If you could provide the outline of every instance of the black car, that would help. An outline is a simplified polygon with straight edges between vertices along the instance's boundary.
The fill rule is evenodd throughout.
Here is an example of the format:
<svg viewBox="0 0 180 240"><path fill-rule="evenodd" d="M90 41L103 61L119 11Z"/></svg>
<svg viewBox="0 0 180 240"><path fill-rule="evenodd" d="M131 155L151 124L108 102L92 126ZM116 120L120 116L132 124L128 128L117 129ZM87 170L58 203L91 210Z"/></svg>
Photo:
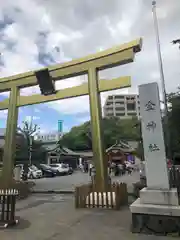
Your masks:
<svg viewBox="0 0 180 240"><path fill-rule="evenodd" d="M45 164L41 164L37 167L41 170L42 170L43 177L55 177L56 175L56 171L55 171L49 166Z"/></svg>

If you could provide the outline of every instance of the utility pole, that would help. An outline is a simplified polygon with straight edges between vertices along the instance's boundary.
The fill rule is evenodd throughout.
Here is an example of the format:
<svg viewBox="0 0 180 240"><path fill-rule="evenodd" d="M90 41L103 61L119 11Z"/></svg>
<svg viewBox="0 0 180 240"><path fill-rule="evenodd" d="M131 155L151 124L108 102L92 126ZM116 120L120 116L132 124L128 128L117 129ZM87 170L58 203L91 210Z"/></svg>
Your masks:
<svg viewBox="0 0 180 240"><path fill-rule="evenodd" d="M162 94L164 105L164 112L166 116L168 112L168 110L166 94L165 82L163 66L161 51L160 40L159 34L158 21L156 11L156 1L153 1L152 4L152 8L154 24L155 33L156 39L157 49L158 59L159 67L161 82Z"/></svg>

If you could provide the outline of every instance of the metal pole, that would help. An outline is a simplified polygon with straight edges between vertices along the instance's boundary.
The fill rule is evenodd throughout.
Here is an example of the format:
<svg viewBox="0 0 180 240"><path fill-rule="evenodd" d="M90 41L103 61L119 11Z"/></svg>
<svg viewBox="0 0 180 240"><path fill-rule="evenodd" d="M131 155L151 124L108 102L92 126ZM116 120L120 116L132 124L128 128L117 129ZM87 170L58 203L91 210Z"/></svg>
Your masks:
<svg viewBox="0 0 180 240"><path fill-rule="evenodd" d="M29 164L31 167L32 163L32 136L29 136Z"/></svg>
<svg viewBox="0 0 180 240"><path fill-rule="evenodd" d="M162 93L164 105L164 112L166 116L168 112L167 101L166 94L165 83L163 67L163 65L161 51L160 41L159 34L158 23L156 11L156 1L153 1L152 4L152 9L154 22L154 26L156 39L157 48L158 58L160 74L161 81Z"/></svg>
<svg viewBox="0 0 180 240"><path fill-rule="evenodd" d="M28 140L29 146L28 145L29 157L29 164L31 167L32 161L32 136L28 136ZM32 109L32 110L30 118L30 128L32 128L33 124L33 120L34 110L33 105L31 105ZM33 88L32 91L32 95L36 93L35 92Z"/></svg>
<svg viewBox="0 0 180 240"><path fill-rule="evenodd" d="M164 76L163 65L161 52L160 39L159 34L158 21L156 11L156 1L152 1L152 9L154 24L155 34L156 38L157 50L158 56L159 68L161 81L162 93L163 100L164 106L165 124L165 134L167 147L168 153L167 151L168 157L172 158L171 154L170 139L170 133L168 129L168 107L166 95L165 81Z"/></svg>

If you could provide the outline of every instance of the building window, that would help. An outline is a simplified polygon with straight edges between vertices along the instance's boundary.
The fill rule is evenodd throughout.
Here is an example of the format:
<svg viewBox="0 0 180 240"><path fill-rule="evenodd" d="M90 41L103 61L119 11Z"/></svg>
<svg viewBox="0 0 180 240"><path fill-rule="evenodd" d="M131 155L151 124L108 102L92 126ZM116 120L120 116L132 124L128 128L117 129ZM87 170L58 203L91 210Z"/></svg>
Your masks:
<svg viewBox="0 0 180 240"><path fill-rule="evenodd" d="M116 116L125 116L125 113L116 113Z"/></svg>
<svg viewBox="0 0 180 240"><path fill-rule="evenodd" d="M113 108L112 107L108 107L107 106L106 111L113 111Z"/></svg>
<svg viewBox="0 0 180 240"><path fill-rule="evenodd" d="M134 101L135 99L135 97L127 97L126 100L129 101Z"/></svg>
<svg viewBox="0 0 180 240"><path fill-rule="evenodd" d="M119 104L123 104L124 106L124 101L119 101L119 100L114 103Z"/></svg>
<svg viewBox="0 0 180 240"><path fill-rule="evenodd" d="M115 94L115 99L124 99L124 96L116 95Z"/></svg>
<svg viewBox="0 0 180 240"><path fill-rule="evenodd" d="M128 116L136 116L138 114L135 112L131 112L133 113L128 113Z"/></svg>
<svg viewBox="0 0 180 240"><path fill-rule="evenodd" d="M113 113L108 113L106 114L108 117L112 117L113 115Z"/></svg>
<svg viewBox="0 0 180 240"><path fill-rule="evenodd" d="M113 96L108 96L109 101L110 100L113 99Z"/></svg>
<svg viewBox="0 0 180 240"><path fill-rule="evenodd" d="M134 103L127 103L127 110L132 111L136 110L136 104Z"/></svg>
<svg viewBox="0 0 180 240"><path fill-rule="evenodd" d="M111 102L107 102L106 105L108 106L112 106L112 103Z"/></svg>
<svg viewBox="0 0 180 240"><path fill-rule="evenodd" d="M123 107L116 107L116 109L115 107L116 111L124 111L126 109Z"/></svg>

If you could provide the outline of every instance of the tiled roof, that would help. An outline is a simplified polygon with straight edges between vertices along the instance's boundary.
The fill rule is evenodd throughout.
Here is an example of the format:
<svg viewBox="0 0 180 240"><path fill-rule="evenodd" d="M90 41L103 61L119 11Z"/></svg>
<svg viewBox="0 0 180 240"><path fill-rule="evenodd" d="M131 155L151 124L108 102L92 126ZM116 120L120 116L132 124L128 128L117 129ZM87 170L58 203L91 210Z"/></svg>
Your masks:
<svg viewBox="0 0 180 240"><path fill-rule="evenodd" d="M121 150L125 152L132 152L136 149L133 148L128 144L121 141L120 142L113 145L107 149L106 148L106 152L110 151L112 149L117 149Z"/></svg>

